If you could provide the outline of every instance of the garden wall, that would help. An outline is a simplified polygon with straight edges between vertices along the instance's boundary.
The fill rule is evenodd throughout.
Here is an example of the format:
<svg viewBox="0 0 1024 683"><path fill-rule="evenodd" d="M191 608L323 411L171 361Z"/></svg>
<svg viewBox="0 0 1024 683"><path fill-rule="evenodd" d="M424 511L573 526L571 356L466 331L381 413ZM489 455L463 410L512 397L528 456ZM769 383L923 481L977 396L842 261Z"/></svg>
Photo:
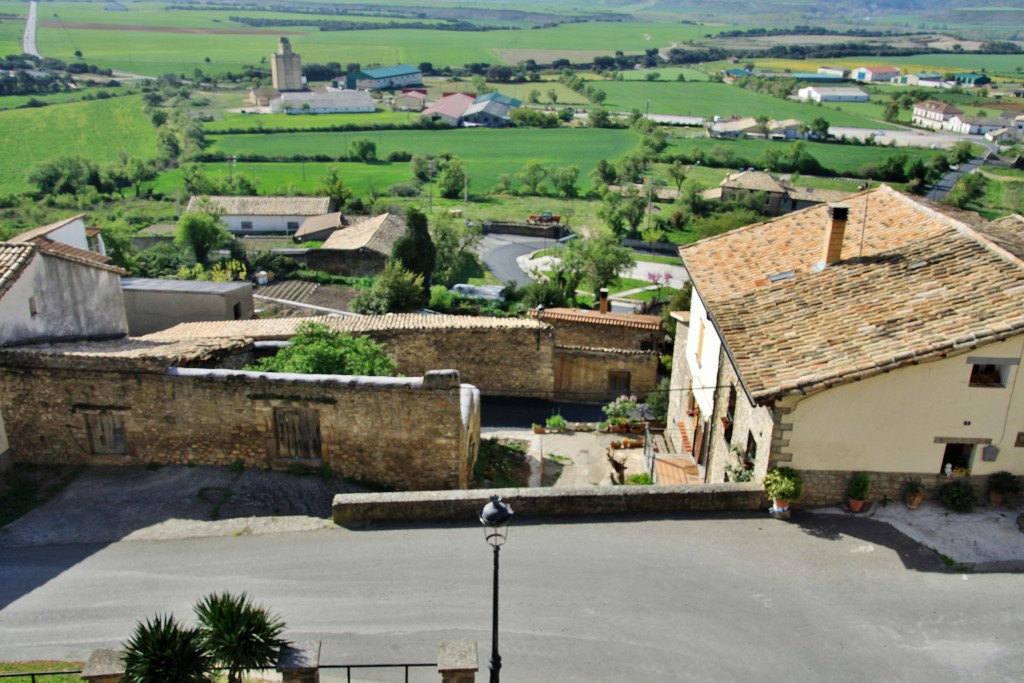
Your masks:
<svg viewBox="0 0 1024 683"><path fill-rule="evenodd" d="M558 346L555 350L555 394L559 399L588 402L605 402L625 393L635 394L641 399L656 387L659 358L655 351L624 351Z"/></svg>
<svg viewBox="0 0 1024 683"><path fill-rule="evenodd" d="M162 358L55 352L23 350L0 352L0 401L15 462L137 465L150 463L224 466L237 461L248 467L283 469L329 465L333 472L346 478L410 490L466 488L479 443L479 394L475 387L460 383L457 371L438 371L414 378L380 378L325 375L262 374L235 370L179 367Z"/></svg>

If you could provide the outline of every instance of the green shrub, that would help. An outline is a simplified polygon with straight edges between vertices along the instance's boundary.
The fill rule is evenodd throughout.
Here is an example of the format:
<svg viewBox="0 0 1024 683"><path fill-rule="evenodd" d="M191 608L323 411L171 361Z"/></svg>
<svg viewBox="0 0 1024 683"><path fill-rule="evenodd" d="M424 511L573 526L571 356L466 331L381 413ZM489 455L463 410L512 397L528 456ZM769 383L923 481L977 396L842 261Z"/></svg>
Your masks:
<svg viewBox="0 0 1024 683"><path fill-rule="evenodd" d="M1018 494L1021 489L1020 483L1016 476L1007 471L999 471L990 475L988 481L988 491L1004 495Z"/></svg>
<svg viewBox="0 0 1024 683"><path fill-rule="evenodd" d="M867 474L863 473L857 473L851 480L848 490L848 495L850 499L860 501L866 500L867 495L870 487L870 480Z"/></svg>
<svg viewBox="0 0 1024 683"><path fill-rule="evenodd" d="M642 486L653 485L653 480L650 474L644 473L629 475L625 481L626 485Z"/></svg>
<svg viewBox="0 0 1024 683"><path fill-rule="evenodd" d="M763 489L770 498L793 502L798 499L802 492L802 478L797 471L787 467L779 467L768 472L765 476L763 482Z"/></svg>
<svg viewBox="0 0 1024 683"><path fill-rule="evenodd" d="M567 423L564 417L559 414L554 414L547 418L546 423L546 427L551 430L560 431L566 429Z"/></svg>
<svg viewBox="0 0 1024 683"><path fill-rule="evenodd" d="M977 502L977 495L972 486L966 481L955 481L941 487L939 491L939 498L947 508L953 511L961 513L968 513L972 511L974 506Z"/></svg>

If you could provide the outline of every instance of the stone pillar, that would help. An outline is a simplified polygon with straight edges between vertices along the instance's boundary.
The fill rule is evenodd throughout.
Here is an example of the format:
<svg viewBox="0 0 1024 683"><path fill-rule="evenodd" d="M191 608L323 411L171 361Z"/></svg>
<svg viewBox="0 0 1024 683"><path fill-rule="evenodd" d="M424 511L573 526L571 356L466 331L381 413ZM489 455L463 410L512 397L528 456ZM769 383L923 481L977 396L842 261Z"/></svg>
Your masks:
<svg viewBox="0 0 1024 683"><path fill-rule="evenodd" d="M301 641L303 642L289 643L281 648L276 670L282 673L282 683L319 683L319 661L321 646L321 641Z"/></svg>
<svg viewBox="0 0 1024 683"><path fill-rule="evenodd" d="M443 642L439 644L437 668L443 683L474 683L478 669L477 641L463 641L461 642Z"/></svg>
<svg viewBox="0 0 1024 683"><path fill-rule="evenodd" d="M124 651L119 649L97 649L92 652L81 673L82 680L94 683L120 683L124 675L124 668L123 659Z"/></svg>

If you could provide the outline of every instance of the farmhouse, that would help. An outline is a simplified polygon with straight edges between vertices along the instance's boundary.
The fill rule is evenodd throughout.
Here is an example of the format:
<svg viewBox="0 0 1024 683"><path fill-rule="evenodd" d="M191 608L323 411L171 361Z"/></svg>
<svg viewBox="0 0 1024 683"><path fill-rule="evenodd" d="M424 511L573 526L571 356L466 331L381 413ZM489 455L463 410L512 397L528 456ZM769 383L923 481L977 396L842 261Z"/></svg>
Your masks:
<svg viewBox="0 0 1024 683"><path fill-rule="evenodd" d="M867 102L869 98L868 94L856 87L835 87L809 86L798 90L798 98L802 101L829 102Z"/></svg>
<svg viewBox="0 0 1024 683"><path fill-rule="evenodd" d="M998 130L1003 129L1007 126L1007 120L996 117L970 117L960 114L952 117L944 124L944 128L958 134L966 135L970 134L975 135L981 135Z"/></svg>
<svg viewBox="0 0 1024 683"><path fill-rule="evenodd" d="M426 93L416 90L407 90L394 98L392 108L398 111L406 111L421 112L425 107L427 98Z"/></svg>
<svg viewBox="0 0 1024 683"><path fill-rule="evenodd" d="M312 216L321 216L330 212L331 200L327 197L242 196L212 196L207 198L212 206L222 211L222 218L231 234L295 234L306 219ZM190 200L186 211L190 213L198 210L201 197L193 196Z"/></svg>
<svg viewBox="0 0 1024 683"><path fill-rule="evenodd" d="M406 233L406 222L399 216L387 213L374 217L366 219L335 231L329 236L320 248L307 252L306 261L310 268L337 275L352 276L366 276L380 274L390 257L395 242Z"/></svg>
<svg viewBox="0 0 1024 683"><path fill-rule="evenodd" d="M890 82L900 74L900 69L893 66L873 66L869 67L859 67L850 73L850 78L854 80L866 82L881 82L886 83Z"/></svg>
<svg viewBox="0 0 1024 683"><path fill-rule="evenodd" d="M689 444L709 483L725 481L739 451L752 461L758 478L774 465L787 465L802 471L807 505L822 505L843 499L851 472L868 471L878 496L894 497L906 475L923 476L929 488L940 484L948 471L977 477L1005 469L1024 475L1024 383L1017 380L1024 348L1024 236L975 214L946 209L883 186L848 198L842 205L817 206L682 247L680 253L694 286L688 333L677 338L670 407L671 440Z"/></svg>
<svg viewBox="0 0 1024 683"><path fill-rule="evenodd" d="M464 111L461 117L461 123L465 126L482 126L494 128L508 127L510 123L510 106L496 100L487 100L474 103Z"/></svg>
<svg viewBox="0 0 1024 683"><path fill-rule="evenodd" d="M914 105L912 116L912 125L938 130L943 129L952 118L963 114L962 110L950 104L936 100L925 100Z"/></svg>
<svg viewBox="0 0 1024 683"><path fill-rule="evenodd" d="M797 187L788 182L775 178L766 172L748 170L726 176L717 187L703 192L704 198L712 201L744 203L762 213L770 215L778 215L826 202L840 201L852 195L852 192L819 189L807 187Z"/></svg>
<svg viewBox="0 0 1024 683"><path fill-rule="evenodd" d="M756 131L760 129L760 124L754 117L744 117L742 118L733 118L725 120L714 120L707 125L708 136L715 138L740 138L749 133Z"/></svg>
<svg viewBox="0 0 1024 683"><path fill-rule="evenodd" d="M275 113L298 114L353 113L371 113L376 111L376 104L369 92L362 90L331 90L324 92L305 91L301 92L282 92L279 98L270 100L270 110Z"/></svg>
<svg viewBox="0 0 1024 683"><path fill-rule="evenodd" d="M349 73L346 78L346 88L351 89L371 90L392 89L422 84L422 74L419 68L408 65L398 65L394 66L370 69Z"/></svg>

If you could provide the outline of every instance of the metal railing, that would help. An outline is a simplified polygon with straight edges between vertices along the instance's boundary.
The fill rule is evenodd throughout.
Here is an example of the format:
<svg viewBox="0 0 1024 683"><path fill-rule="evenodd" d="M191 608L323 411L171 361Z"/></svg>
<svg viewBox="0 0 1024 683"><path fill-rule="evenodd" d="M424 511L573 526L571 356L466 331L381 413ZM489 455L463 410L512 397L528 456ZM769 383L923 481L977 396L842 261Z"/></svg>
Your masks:
<svg viewBox="0 0 1024 683"><path fill-rule="evenodd" d="M0 679L17 678L29 678L31 683L36 683L37 679L41 681L50 676L76 674L82 674L82 669L75 670L65 670L44 672L0 673Z"/></svg>
<svg viewBox="0 0 1024 683"><path fill-rule="evenodd" d="M371 669L400 668L404 670L404 679L405 683L409 683L409 672L410 668L437 667L437 662L432 662L428 663L401 663L379 664L319 664L320 669L346 669L346 682L352 683L352 669Z"/></svg>

